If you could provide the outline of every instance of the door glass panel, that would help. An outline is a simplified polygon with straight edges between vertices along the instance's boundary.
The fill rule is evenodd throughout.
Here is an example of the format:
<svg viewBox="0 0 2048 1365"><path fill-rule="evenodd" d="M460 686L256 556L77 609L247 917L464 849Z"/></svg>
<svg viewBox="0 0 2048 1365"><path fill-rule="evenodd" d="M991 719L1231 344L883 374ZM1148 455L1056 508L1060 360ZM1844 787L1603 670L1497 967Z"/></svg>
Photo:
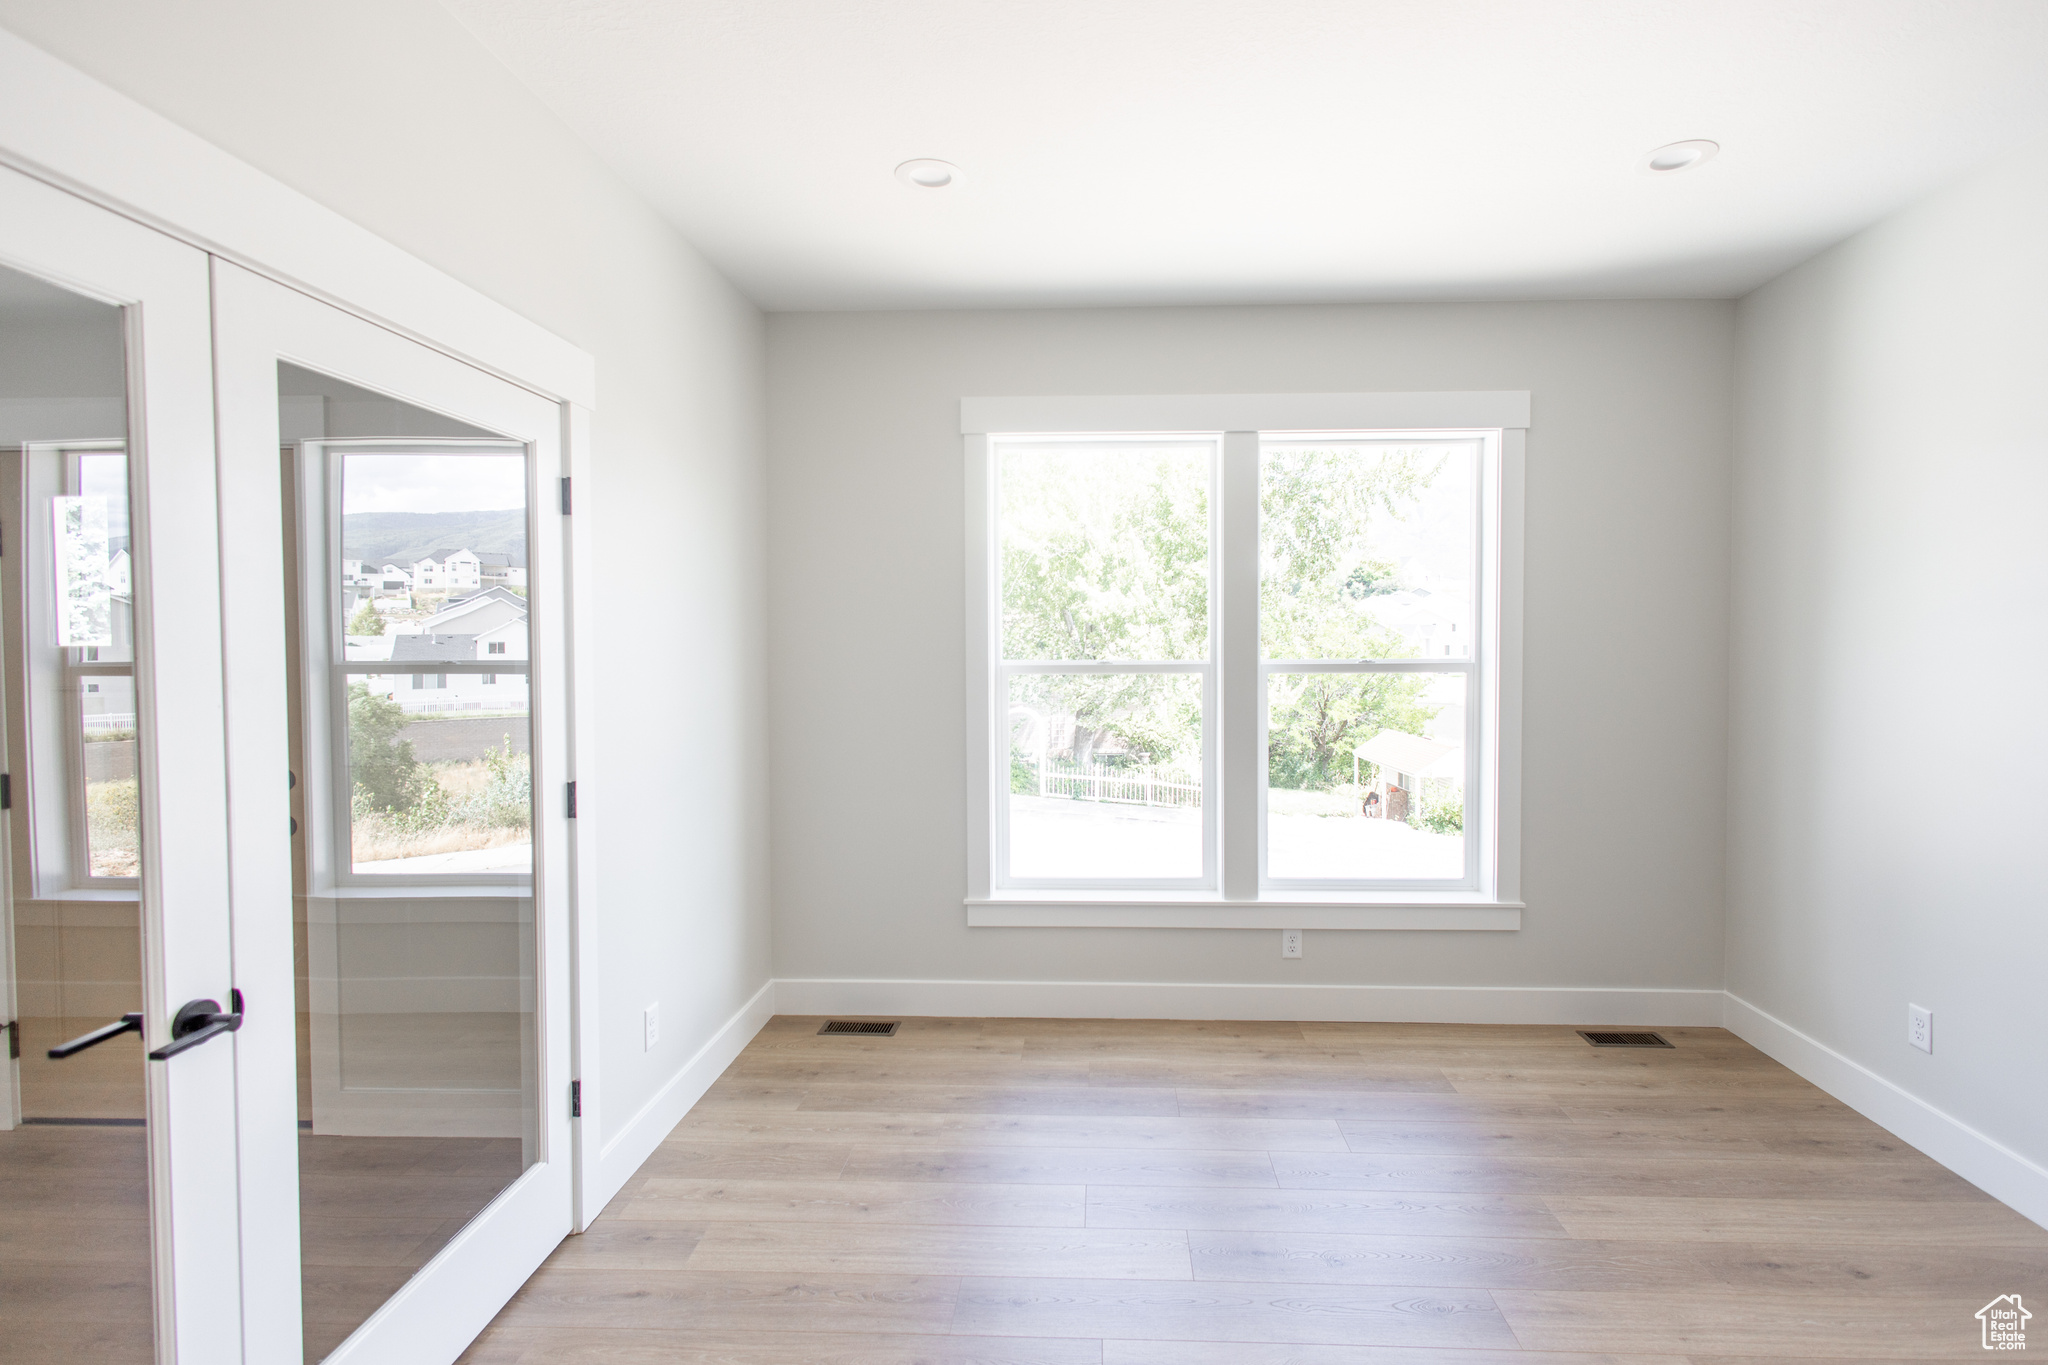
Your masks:
<svg viewBox="0 0 2048 1365"><path fill-rule="evenodd" d="M136 750L124 328L120 310L0 267L0 710L4 710L4 897L0 897L0 1023L9 1030L0 1089L0 1362L147 1362L153 1360L151 1237L145 1059L140 1036L128 1030L57 1059L49 1051L143 1010Z"/></svg>
<svg viewBox="0 0 2048 1365"><path fill-rule="evenodd" d="M298 987L302 1282L307 1360L326 1357L539 1156L527 575L529 480L527 451L493 433L301 367L278 366L287 550Z"/></svg>

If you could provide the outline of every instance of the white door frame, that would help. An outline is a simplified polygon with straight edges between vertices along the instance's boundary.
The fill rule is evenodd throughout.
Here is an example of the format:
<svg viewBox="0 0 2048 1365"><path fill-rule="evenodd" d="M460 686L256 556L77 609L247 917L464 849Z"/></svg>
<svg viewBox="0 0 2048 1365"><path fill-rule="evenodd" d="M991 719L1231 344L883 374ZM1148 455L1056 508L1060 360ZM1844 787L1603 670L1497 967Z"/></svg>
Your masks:
<svg viewBox="0 0 2048 1365"><path fill-rule="evenodd" d="M218 535L207 259L203 253L26 176L0 169L0 261L125 309L135 620L141 831L144 1047L168 1043L170 1017L188 1000L228 1001L233 986L227 844L220 818L227 801L221 682ZM236 1149L236 1038L232 1033L146 1068L157 1356L163 1363L242 1360ZM288 999L252 1001L252 1009L290 1014Z"/></svg>
<svg viewBox="0 0 2048 1365"><path fill-rule="evenodd" d="M522 441L529 449L533 539L529 547L533 764L540 1149L537 1160L327 1359L335 1365L448 1365L574 1225L575 1150L570 1115L572 1064L569 838L565 791L570 775L566 697L568 673L567 520L552 494L562 473L562 406L238 266L214 262L214 329L221 458L222 560L228 700L229 801L238 908L233 937L242 979L290 985L293 971L288 813L285 630L279 575L283 557L277 365L283 359ZM245 1025L242 1126L244 1275L250 1359L296 1361L300 1349L296 1073L293 1020L279 1015Z"/></svg>

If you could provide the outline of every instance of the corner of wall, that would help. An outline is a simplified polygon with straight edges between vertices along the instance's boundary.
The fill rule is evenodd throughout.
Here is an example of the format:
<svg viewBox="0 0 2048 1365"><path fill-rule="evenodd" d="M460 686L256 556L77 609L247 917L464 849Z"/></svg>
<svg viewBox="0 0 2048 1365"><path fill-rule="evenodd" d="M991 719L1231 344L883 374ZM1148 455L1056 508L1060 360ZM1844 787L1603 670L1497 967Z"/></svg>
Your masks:
<svg viewBox="0 0 2048 1365"><path fill-rule="evenodd" d="M1731 992L1726 995L1724 1026L1778 1062L2034 1222L2048 1228L2048 1169L2024 1156Z"/></svg>
<svg viewBox="0 0 2048 1365"><path fill-rule="evenodd" d="M585 1158L575 1231L585 1231L696 1103L775 1013L776 982L765 981L756 992L613 1136Z"/></svg>

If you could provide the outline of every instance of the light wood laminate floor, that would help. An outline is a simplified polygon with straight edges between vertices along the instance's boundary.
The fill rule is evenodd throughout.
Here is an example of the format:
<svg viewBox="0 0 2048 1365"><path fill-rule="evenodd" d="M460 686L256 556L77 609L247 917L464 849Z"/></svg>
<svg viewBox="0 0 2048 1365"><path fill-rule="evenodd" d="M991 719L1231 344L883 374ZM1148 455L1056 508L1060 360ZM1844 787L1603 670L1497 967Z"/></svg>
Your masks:
<svg viewBox="0 0 2048 1365"><path fill-rule="evenodd" d="M141 1126L36 1124L0 1133L0 1365L145 1365L154 1358L146 1133ZM316 1362L329 1353L521 1171L521 1144L515 1139L333 1137L304 1134L299 1138L305 1359Z"/></svg>
<svg viewBox="0 0 2048 1365"><path fill-rule="evenodd" d="M331 1352L522 1171L521 1143L516 1139L352 1137L301 1134L299 1145L303 1331L306 1362L316 1362Z"/></svg>
<svg viewBox="0 0 2048 1365"><path fill-rule="evenodd" d="M1533 1365L1728 1365L1820 1359L1895 1362L1982 1358L1976 1310L2003 1293L2048 1305L2048 1234L1721 1029L1665 1029L1674 1049L1593 1049L1568 1028L1308 1023L909 1019L895 1038L817 1037L817 1018L779 1017L768 1025L584 1235L568 1238L463 1358L465 1365Z"/></svg>

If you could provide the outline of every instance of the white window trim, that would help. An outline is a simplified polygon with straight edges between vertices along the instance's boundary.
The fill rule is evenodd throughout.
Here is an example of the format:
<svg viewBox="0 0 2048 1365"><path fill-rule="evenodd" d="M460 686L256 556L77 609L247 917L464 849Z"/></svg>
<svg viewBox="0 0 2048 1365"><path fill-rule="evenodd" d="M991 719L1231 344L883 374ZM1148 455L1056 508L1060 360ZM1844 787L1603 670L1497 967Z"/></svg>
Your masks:
<svg viewBox="0 0 2048 1365"><path fill-rule="evenodd" d="M964 903L969 926L1514 930L1520 928L1520 725L1523 481L1530 401L1527 391L1484 392L962 398L967 565L965 678L968 890ZM998 678L992 434L1074 434L1189 433L1224 437L1220 536L1256 536L1259 432L1318 430L1398 435L1497 433L1497 481L1485 499L1488 516L1498 518L1497 559L1488 566L1493 642L1492 694L1469 709L1496 737L1482 829L1494 842L1489 879L1484 857L1479 888L1457 891L1261 888L1262 817L1253 784L1218 782L1222 835L1219 891L997 889L994 875L996 710L992 689ZM1205 734L1205 768L1263 769L1264 715L1245 699L1263 697L1257 633L1222 625L1213 665L1222 682L1214 736ZM1212 609L1220 623L1256 621L1256 556L1236 555L1237 572L1218 554Z"/></svg>

